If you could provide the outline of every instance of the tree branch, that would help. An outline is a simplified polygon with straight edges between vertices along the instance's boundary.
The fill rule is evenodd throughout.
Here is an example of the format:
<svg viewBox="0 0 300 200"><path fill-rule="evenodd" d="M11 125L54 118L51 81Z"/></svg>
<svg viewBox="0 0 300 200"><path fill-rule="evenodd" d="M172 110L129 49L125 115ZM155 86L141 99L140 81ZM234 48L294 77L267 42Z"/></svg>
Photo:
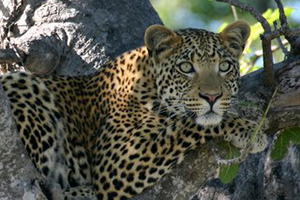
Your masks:
<svg viewBox="0 0 300 200"><path fill-rule="evenodd" d="M272 39L265 37L265 34L269 33L270 35L272 32L271 27L267 20L263 17L261 13L259 13L257 9L249 4L246 4L241 2L237 0L215 0L219 2L229 3L229 4L239 8L242 10L250 12L250 13L262 26L265 32L262 36L261 34L262 46L264 54L263 59L264 66L265 72L264 70L265 78L265 84L273 89L275 85L275 80L273 66L273 60L271 48L271 41Z"/></svg>
<svg viewBox="0 0 300 200"><path fill-rule="evenodd" d="M231 7L231 8L235 21L239 20L238 19L237 10L236 12L236 7L232 6Z"/></svg>
<svg viewBox="0 0 300 200"><path fill-rule="evenodd" d="M277 37L276 39L278 43L278 44L285 56L286 59L289 53L287 49L284 45L283 42L282 42L280 37ZM277 21L274 21L273 25L274 23L274 30L277 30Z"/></svg>
<svg viewBox="0 0 300 200"><path fill-rule="evenodd" d="M271 40L277 38L281 36L289 37L290 36L296 36L300 34L300 28L286 29L282 27L279 28L269 33L264 33L264 38Z"/></svg>
<svg viewBox="0 0 300 200"><path fill-rule="evenodd" d="M243 76L249 73L253 68L258 59L264 55L263 51L261 50L256 50L254 53L254 55L250 57L249 62L243 63L242 62L241 68L243 68L243 71L241 72L241 76ZM280 45L275 45L271 46L272 54L280 49L286 49L285 45L286 47L289 44L287 40L282 41L280 40L283 46L282 48Z"/></svg>
<svg viewBox="0 0 300 200"><path fill-rule="evenodd" d="M241 9L242 10L250 12L253 17L259 22L260 22L266 33L267 32L271 32L271 27L270 25L265 18L261 15L256 8L249 4L243 3L237 0L215 0L219 2L227 3Z"/></svg>
<svg viewBox="0 0 300 200"><path fill-rule="evenodd" d="M286 16L284 12L284 8L281 1L279 0L275 0L276 3L279 10L279 15L280 13L279 17L281 24L281 26L288 29L289 28Z"/></svg>
<svg viewBox="0 0 300 200"><path fill-rule="evenodd" d="M23 52L19 53L19 56L14 49L0 49L0 63L6 63L10 64L17 63L22 63L23 59L25 58L25 54Z"/></svg>

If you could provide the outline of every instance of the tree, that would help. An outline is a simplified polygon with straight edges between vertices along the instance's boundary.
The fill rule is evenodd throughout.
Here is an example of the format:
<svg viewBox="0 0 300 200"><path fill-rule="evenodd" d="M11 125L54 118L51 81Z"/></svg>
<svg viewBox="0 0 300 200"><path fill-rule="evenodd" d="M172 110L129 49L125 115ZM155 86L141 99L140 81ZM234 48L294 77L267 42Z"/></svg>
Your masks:
<svg viewBox="0 0 300 200"><path fill-rule="evenodd" d="M112 2L104 1L92 1L41 0L13 1L6 0L0 2L1 20L1 38L0 63L4 63L1 71L18 69L20 65L35 73L44 74L52 73L74 75L91 73L103 63L109 56L113 57L125 51L142 45L143 32L148 25L161 22L157 15L147 0L116 0ZM268 151L255 155L251 155L242 165L238 177L230 184L223 184L212 178L218 166L213 153L209 144L205 144L197 150L189 154L183 163L156 185L135 198L135 200L160 199L198 199L216 199L214 194L220 197L221 195L235 199L262 199L265 195L269 200L282 196L286 198L297 199L300 193L297 189L300 183L299 172L292 156L300 151L295 147L290 150L284 161L274 162L265 158L269 155ZM257 106L238 106L240 113L252 119L265 118L270 122L264 125L266 132L272 135L278 131L289 127L298 126L300 121L299 82L299 43L298 30L291 30L284 20L282 11L282 29L275 31L265 28L265 34L262 40L265 46L264 53L267 55L265 69L250 74L242 79L242 86L239 98L245 102L255 102ZM24 156L19 159L17 154L12 154L8 152L25 152L18 139L3 92L0 90L1 97L0 122L2 128L0 132L0 147L4 147L0 154L0 175L4 194L0 193L0 198L16 199L45 198L40 190L38 182L42 181L36 173L32 173L28 159ZM288 37L292 48L288 58L284 62L273 65L269 41L283 34ZM223 1L245 9L253 12L254 8L248 5L241 4L233 0ZM292 184L297 185L292 190L284 183L292 179ZM271 108L267 115L263 117L264 112L270 103L272 98ZM57 199L61 198L59 188L52 188L56 191ZM33 188L30 180L37 179ZM272 173L265 173L265 167ZM271 97L277 90L275 98ZM16 163L10 168L10 163ZM281 9L280 2L276 1Z"/></svg>

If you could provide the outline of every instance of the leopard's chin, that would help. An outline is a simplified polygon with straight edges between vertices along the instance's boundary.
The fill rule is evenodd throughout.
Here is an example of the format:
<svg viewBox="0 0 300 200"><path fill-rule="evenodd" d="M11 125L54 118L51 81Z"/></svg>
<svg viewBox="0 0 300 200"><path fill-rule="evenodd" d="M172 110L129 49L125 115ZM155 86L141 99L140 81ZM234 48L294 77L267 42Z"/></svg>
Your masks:
<svg viewBox="0 0 300 200"><path fill-rule="evenodd" d="M222 116L220 116L220 115L213 112L209 112L209 113L199 116L196 117L195 120L196 123L203 126L211 126L218 125L222 120Z"/></svg>

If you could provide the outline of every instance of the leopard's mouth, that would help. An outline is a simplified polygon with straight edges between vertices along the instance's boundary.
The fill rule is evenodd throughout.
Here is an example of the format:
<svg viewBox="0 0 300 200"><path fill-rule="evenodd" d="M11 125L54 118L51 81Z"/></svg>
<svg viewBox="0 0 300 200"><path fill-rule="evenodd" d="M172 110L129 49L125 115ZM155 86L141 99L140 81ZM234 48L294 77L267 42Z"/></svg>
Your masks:
<svg viewBox="0 0 300 200"><path fill-rule="evenodd" d="M212 111L207 112L206 114L196 117L195 122L198 124L205 126L209 126L218 125L222 120L222 116Z"/></svg>
<svg viewBox="0 0 300 200"><path fill-rule="evenodd" d="M204 126L211 126L219 124L222 120L222 116L223 116L221 112L220 113L216 111L212 108L208 109L206 107L188 106L184 103L180 105L182 106L170 106L162 104L156 104L154 110L159 113L158 114L169 118L170 119L175 119L178 117L185 117L192 118L196 124L198 124Z"/></svg>
<svg viewBox="0 0 300 200"><path fill-rule="evenodd" d="M211 126L219 124L222 120L222 116L221 115L217 113L212 110L208 111L204 114L202 114L200 115L195 112L191 110L187 110L187 115L193 119L194 119L196 123L205 126Z"/></svg>

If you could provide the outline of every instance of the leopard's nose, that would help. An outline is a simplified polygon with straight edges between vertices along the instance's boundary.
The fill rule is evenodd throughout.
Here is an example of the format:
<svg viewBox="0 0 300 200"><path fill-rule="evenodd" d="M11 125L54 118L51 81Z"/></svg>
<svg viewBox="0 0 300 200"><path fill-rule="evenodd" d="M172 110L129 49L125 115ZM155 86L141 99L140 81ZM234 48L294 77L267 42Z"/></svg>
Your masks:
<svg viewBox="0 0 300 200"><path fill-rule="evenodd" d="M207 93L199 93L199 96L204 99L210 104L213 105L216 101L218 99L222 96L222 93L217 93L213 94Z"/></svg>

